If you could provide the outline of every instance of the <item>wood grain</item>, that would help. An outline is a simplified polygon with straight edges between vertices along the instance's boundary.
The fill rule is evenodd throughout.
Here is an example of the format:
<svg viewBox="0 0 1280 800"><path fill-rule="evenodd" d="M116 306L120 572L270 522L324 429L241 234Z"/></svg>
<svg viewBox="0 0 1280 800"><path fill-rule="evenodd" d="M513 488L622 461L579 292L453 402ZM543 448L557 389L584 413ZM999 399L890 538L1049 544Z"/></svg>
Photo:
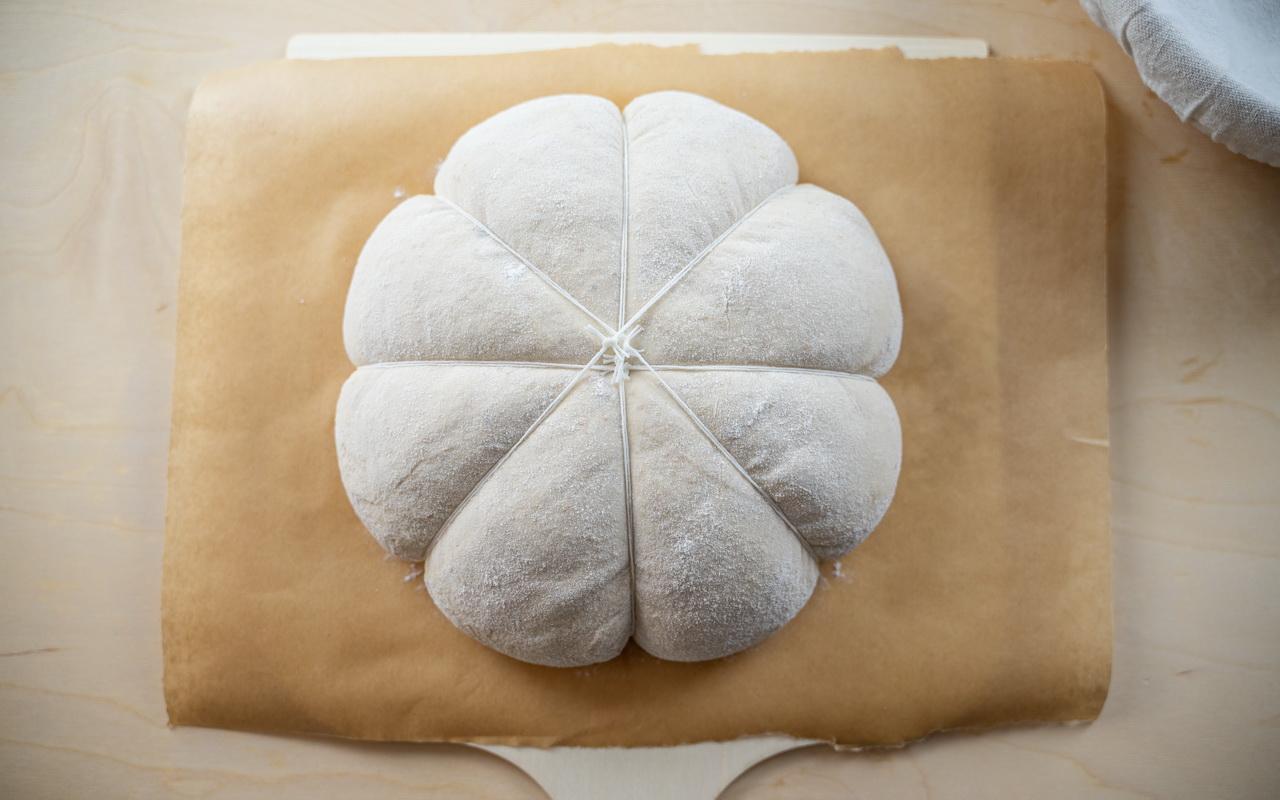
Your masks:
<svg viewBox="0 0 1280 800"><path fill-rule="evenodd" d="M899 751L854 754L815 748L777 757L740 777L724 797L1263 797L1280 787L1280 328L1280 172L1229 153L1182 123L1140 83L1120 49L1067 0L1012 0L969 5L925 1L702 3L687 7L665 2L465 2L249 3L6 3L0 7L0 160L0 432L0 795L15 797L540 797L531 780L493 756L460 746L377 745L166 727L160 688L159 573L174 322L183 119L193 88L205 72L281 55L288 36L299 31L481 30L728 30L985 37L995 54L1085 59L1101 74L1110 101L1112 430L1117 636L1112 694L1100 720L1091 726L942 735Z"/></svg>

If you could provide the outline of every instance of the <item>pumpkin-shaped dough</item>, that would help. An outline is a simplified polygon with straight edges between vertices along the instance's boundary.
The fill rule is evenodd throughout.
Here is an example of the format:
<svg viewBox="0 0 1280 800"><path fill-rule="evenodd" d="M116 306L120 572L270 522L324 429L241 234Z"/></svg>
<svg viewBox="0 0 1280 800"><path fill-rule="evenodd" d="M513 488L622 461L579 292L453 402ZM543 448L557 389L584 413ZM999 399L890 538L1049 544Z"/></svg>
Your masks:
<svg viewBox="0 0 1280 800"><path fill-rule="evenodd" d="M691 93L663 92L637 97L623 112L605 98L577 95L543 97L501 112L462 135L438 170L434 195L406 199L380 223L360 254L347 301L343 334L355 370L342 389L335 420L342 479L357 515L389 554L425 564L425 585L438 608L462 631L504 654L543 665L576 666L612 659L631 638L655 657L686 661L723 657L759 643L797 614L815 589L819 560L840 556L866 538L891 503L900 464L901 434L893 403L875 380L898 355L902 317L892 268L870 225L852 203L813 185L797 185L797 160L778 134L742 113Z"/></svg>

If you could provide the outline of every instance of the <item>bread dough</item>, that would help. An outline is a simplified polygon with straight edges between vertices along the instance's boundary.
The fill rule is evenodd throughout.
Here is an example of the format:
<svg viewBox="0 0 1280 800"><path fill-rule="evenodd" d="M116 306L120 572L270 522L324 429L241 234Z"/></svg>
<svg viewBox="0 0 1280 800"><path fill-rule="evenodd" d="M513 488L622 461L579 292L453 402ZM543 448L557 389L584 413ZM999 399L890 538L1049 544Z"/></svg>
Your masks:
<svg viewBox="0 0 1280 800"><path fill-rule="evenodd" d="M901 460L901 433L893 403L876 381L898 356L902 313L890 262L866 219L850 201L798 180L797 161L783 139L760 122L701 96L662 91L634 99L623 112L604 98L574 94L536 99L506 110L463 134L439 169L433 195L408 198L379 223L359 257L347 300L343 336L355 369L338 400L335 435L343 482L359 519L391 555L425 563L425 585L440 611L471 637L505 654L541 665L578 666L612 659L632 639L657 658L687 661L724 657L762 641L797 614L815 589L818 559L838 557L866 539L892 500Z"/></svg>

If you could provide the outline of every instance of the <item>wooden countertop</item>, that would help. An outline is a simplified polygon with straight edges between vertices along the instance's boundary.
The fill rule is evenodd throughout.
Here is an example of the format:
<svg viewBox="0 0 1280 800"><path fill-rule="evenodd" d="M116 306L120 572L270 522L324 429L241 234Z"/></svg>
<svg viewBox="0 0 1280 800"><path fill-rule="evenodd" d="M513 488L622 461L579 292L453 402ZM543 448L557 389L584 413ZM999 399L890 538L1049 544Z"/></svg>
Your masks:
<svg viewBox="0 0 1280 800"><path fill-rule="evenodd" d="M209 71L280 56L292 33L403 30L737 30L978 37L990 41L994 55L1068 58L1090 62L1104 79L1110 114L1110 290L1116 647L1111 697L1095 724L942 735L899 751L842 754L818 747L783 755L746 773L723 797L1242 797L1275 794L1280 775L1280 171L1231 154L1181 122L1144 86L1121 49L1069 0L1009 0L969 5L925 1L705 3L446 2L424 10L389 0L322 6L299 2L244 4L218 1L195 5L156 3L9 4L0 10L3 179L0 190L0 645L0 794L15 797L542 797L534 782L494 756L459 745L380 745L166 727L160 685L159 590L179 231L183 122L193 87Z"/></svg>

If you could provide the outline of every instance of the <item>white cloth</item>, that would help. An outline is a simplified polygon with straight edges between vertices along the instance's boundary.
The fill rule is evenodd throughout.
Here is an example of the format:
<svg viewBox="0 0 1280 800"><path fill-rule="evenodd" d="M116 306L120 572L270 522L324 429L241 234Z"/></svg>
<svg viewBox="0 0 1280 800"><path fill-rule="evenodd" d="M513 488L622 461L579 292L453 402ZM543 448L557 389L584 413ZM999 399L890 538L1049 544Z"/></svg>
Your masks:
<svg viewBox="0 0 1280 800"><path fill-rule="evenodd" d="M1215 140L1233 151L1274 166L1280 166L1280 0L1232 0L1225 2L1198 0L1081 0L1082 6L1097 24L1110 32L1134 60L1144 82L1185 121L1189 121Z"/></svg>

